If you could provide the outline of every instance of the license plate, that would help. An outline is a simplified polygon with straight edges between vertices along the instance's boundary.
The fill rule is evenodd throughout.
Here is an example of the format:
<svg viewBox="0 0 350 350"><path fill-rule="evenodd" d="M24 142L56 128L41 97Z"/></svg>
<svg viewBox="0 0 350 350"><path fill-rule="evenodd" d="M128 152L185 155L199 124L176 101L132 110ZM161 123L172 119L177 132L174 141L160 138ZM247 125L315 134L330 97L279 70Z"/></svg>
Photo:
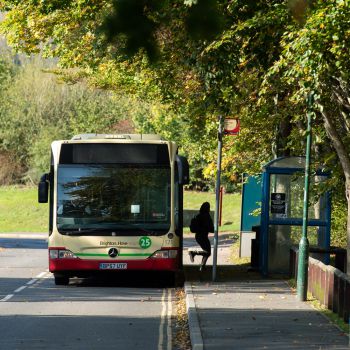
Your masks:
<svg viewBox="0 0 350 350"><path fill-rule="evenodd" d="M127 263L100 263L100 269L104 270L115 269L127 269Z"/></svg>

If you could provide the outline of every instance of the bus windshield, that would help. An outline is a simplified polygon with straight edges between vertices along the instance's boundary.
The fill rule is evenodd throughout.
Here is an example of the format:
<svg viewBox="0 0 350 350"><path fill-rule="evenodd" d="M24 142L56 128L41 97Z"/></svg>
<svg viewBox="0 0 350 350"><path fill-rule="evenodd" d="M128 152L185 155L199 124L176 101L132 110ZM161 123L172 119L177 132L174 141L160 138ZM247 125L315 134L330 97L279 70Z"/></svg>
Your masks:
<svg viewBox="0 0 350 350"><path fill-rule="evenodd" d="M63 234L92 235L158 235L167 233L170 227L170 167L153 165L96 165L90 164L84 165L71 164L67 165L59 165L58 170L57 193L57 227L59 232Z"/></svg>

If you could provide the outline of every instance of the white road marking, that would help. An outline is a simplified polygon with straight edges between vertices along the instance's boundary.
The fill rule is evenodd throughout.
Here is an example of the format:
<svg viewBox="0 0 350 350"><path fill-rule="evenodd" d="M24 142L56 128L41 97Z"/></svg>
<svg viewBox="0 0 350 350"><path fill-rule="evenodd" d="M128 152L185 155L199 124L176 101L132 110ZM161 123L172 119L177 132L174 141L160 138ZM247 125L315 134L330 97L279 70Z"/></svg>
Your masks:
<svg viewBox="0 0 350 350"><path fill-rule="evenodd" d="M164 289L163 292L161 302L162 303L161 320L159 328L158 350L164 350L162 349L172 350L172 331L171 327L172 307L172 294L171 289ZM166 328L166 336L167 340L166 344L164 343L165 333Z"/></svg>
<svg viewBox="0 0 350 350"><path fill-rule="evenodd" d="M172 292L170 288L168 291L168 300L167 319L168 322L167 327L167 350L171 350L172 348L172 331L171 326L172 308Z"/></svg>
<svg viewBox="0 0 350 350"><path fill-rule="evenodd" d="M36 279L33 279L26 283L27 285L31 285L38 281L38 279L34 278Z"/></svg>
<svg viewBox="0 0 350 350"><path fill-rule="evenodd" d="M167 291L165 288L163 291L161 302L162 306L161 316L161 320L159 328L159 335L158 346L158 350L163 350L164 332L164 327L166 311L167 306L165 302L165 298Z"/></svg>
<svg viewBox="0 0 350 350"><path fill-rule="evenodd" d="M15 290L14 293L18 293L25 289L26 288L27 288L26 284L25 286L22 286Z"/></svg>
<svg viewBox="0 0 350 350"><path fill-rule="evenodd" d="M2 299L1 298L0 302L5 302L12 298L14 295L15 294L10 294L8 295Z"/></svg>
<svg viewBox="0 0 350 350"><path fill-rule="evenodd" d="M46 276L47 272L45 271L36 276L37 279L43 278L45 274Z"/></svg>
<svg viewBox="0 0 350 350"><path fill-rule="evenodd" d="M42 282L43 280L41 279L46 278L48 278L48 271L47 271L40 273L40 274L26 283L26 285L24 285L16 289L13 293L18 293L24 290L27 286L32 285L37 282ZM14 295L15 294L10 294L1 299L0 298L0 302L5 302L12 298Z"/></svg>

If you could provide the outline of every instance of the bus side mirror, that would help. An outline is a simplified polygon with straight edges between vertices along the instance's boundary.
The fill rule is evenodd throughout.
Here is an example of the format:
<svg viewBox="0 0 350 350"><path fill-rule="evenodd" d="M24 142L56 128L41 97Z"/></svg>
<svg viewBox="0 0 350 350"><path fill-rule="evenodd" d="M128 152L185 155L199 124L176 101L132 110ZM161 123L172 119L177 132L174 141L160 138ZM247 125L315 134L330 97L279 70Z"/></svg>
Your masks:
<svg viewBox="0 0 350 350"><path fill-rule="evenodd" d="M49 175L47 174L42 175L42 176L38 185L38 202L41 203L47 203L48 201L49 184L48 177L49 179Z"/></svg>
<svg viewBox="0 0 350 350"><path fill-rule="evenodd" d="M189 165L187 160L185 157L177 155L176 157L176 161L178 169L179 183L180 185L184 185L189 184Z"/></svg>

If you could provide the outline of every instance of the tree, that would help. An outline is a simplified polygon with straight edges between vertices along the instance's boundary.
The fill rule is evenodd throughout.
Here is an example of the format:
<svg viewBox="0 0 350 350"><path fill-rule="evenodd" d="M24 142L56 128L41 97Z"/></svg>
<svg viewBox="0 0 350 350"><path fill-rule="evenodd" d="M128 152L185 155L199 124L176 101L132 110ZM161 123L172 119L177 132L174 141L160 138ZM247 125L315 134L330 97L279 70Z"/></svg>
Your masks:
<svg viewBox="0 0 350 350"><path fill-rule="evenodd" d="M317 93L314 127L315 139L313 154L316 165L324 165L341 176L334 176L328 186L339 194L344 187L343 178L348 190L350 177L348 132L349 66L349 0L320 1L282 0L185 1L160 2L152 1L58 1L50 0L43 2L6 0L3 8L9 12L1 28L15 48L31 53L43 49L46 54L59 57L61 66L71 70L64 76L72 82L85 76L93 85L118 92L128 92L144 102L142 110L135 118L140 130L153 130L180 141L197 171L213 178L217 115L240 116L243 129L239 138L226 143L223 162L228 180L234 173L257 170L272 157L285 154L298 155L304 153L305 131L305 94L313 90ZM200 28L191 34L189 28L200 21L201 7L219 12L216 30L203 39ZM140 28L146 28L143 38L139 32ZM130 27L125 19L130 19Z"/></svg>
<svg viewBox="0 0 350 350"><path fill-rule="evenodd" d="M272 77L281 76L291 95L291 101L296 105L301 104L305 95L313 90L316 94L316 117L315 121L317 126L323 123L325 131L331 143L333 152L337 155L342 171L342 175L338 184L338 188L344 187L341 182L345 180L345 191L348 204L347 229L348 253L348 270L350 274L350 159L349 155L350 149L349 136L350 88L349 84L350 52L349 44L350 32L350 25L348 19L350 15L350 1L335 0L326 2L322 1L314 1L313 6L309 8L302 28L297 26L284 35L283 42L283 52L278 61L271 69ZM331 168L334 174L341 172L330 152L324 152L323 163Z"/></svg>
<svg viewBox="0 0 350 350"><path fill-rule="evenodd" d="M100 133L111 132L120 127L120 122L126 119L131 119L131 115L138 109L138 102L120 96L117 98L109 92L104 90L94 90L82 83L71 85L64 84L57 82L57 77L42 71L44 63L40 58L28 59L23 58L20 65L15 65L9 61L7 71L13 70L10 78L4 79L3 87L0 93L0 153L3 159L8 159L1 171L0 182L5 183L27 179L38 179L41 173L49 168L50 144L55 139L70 139L73 135L81 133ZM51 66L46 62L46 70Z"/></svg>

